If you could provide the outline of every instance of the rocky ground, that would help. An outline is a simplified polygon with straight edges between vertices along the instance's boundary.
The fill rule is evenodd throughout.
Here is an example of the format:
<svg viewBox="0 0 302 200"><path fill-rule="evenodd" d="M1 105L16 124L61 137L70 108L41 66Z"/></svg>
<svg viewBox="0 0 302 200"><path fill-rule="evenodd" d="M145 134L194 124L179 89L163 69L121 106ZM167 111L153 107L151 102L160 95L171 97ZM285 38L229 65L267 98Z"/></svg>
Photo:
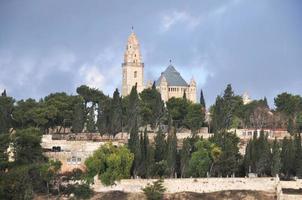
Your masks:
<svg viewBox="0 0 302 200"><path fill-rule="evenodd" d="M249 200L275 200L277 199L275 194L266 192L254 191L242 191L225 191L209 193L201 194L202 193L185 192L169 194L164 194L164 200L187 200L185 199L194 200ZM113 191L115 192L97 193L90 199L95 200L146 200L145 194L141 193L127 193L119 191ZM40 196L35 198L35 200L41 200L48 199L42 196ZM61 200L71 199L66 197L62 197ZM53 200L58 198L49 198L49 200Z"/></svg>

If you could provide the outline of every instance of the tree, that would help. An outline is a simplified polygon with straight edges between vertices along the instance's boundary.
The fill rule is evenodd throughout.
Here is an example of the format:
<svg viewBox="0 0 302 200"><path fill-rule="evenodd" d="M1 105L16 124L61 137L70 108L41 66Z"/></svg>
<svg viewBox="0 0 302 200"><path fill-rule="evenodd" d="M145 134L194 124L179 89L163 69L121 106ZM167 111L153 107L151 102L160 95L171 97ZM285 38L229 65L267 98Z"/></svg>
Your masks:
<svg viewBox="0 0 302 200"><path fill-rule="evenodd" d="M185 118L185 122L186 124L190 129L193 135L197 134L198 129L200 129L201 128L204 121L205 114L204 113L201 105L199 104L190 104L188 107L188 111L186 116Z"/></svg>
<svg viewBox="0 0 302 200"><path fill-rule="evenodd" d="M165 134L163 133L161 128L159 126L159 128L156 134L155 139L155 162L158 162L164 160L166 157L166 148L167 144L165 140Z"/></svg>
<svg viewBox="0 0 302 200"><path fill-rule="evenodd" d="M96 132L96 128L95 117L95 112L93 107L91 107L89 113L87 117L86 128L89 133L92 133Z"/></svg>
<svg viewBox="0 0 302 200"><path fill-rule="evenodd" d="M75 133L81 133L83 130L84 129L85 117L84 105L83 102L79 102L75 104L73 113L72 130Z"/></svg>
<svg viewBox="0 0 302 200"><path fill-rule="evenodd" d="M152 128L153 128L157 127L160 122L161 118L163 117L164 111L164 103L161 98L161 95L157 90L154 82L152 88L148 88L144 90L140 93L141 103L141 110L140 114L142 118L143 125L145 125L150 124Z"/></svg>
<svg viewBox="0 0 302 200"><path fill-rule="evenodd" d="M262 129L260 132L260 136L257 142L257 149L261 151L259 153L259 158L256 162L256 170L259 175L268 175L270 174L271 160L270 145L268 141L267 135L264 135L264 131Z"/></svg>
<svg viewBox="0 0 302 200"><path fill-rule="evenodd" d="M188 107L189 103L186 99L182 98L178 98L172 97L166 103L167 108L168 112L172 119L174 124L177 126L175 127L180 127L184 125L184 121L188 111Z"/></svg>
<svg viewBox="0 0 302 200"><path fill-rule="evenodd" d="M272 151L271 174L273 176L275 176L280 173L281 168L281 164L280 149L277 139L275 137L274 143L273 141Z"/></svg>
<svg viewBox="0 0 302 200"><path fill-rule="evenodd" d="M45 158L42 153L41 140L42 134L40 130L39 129L31 128L26 128L28 129L17 130L14 137L13 142L14 155L15 163L20 164L25 164L38 163L45 162Z"/></svg>
<svg viewBox="0 0 302 200"><path fill-rule="evenodd" d="M175 128L171 128L169 131L167 141L167 160L168 168L170 173L170 177L174 177L174 173L176 172L176 165L177 147L177 143L176 130Z"/></svg>
<svg viewBox="0 0 302 200"><path fill-rule="evenodd" d="M10 138L8 133L4 134L0 134L0 174L1 176L1 172L5 172L5 171L8 167L9 163L8 154L7 150L10 144Z"/></svg>
<svg viewBox="0 0 302 200"><path fill-rule="evenodd" d="M153 184L148 183L146 187L142 189L147 198L147 200L161 200L163 199L163 195L166 190L166 189L163 185L163 179L159 179L159 180L153 182Z"/></svg>
<svg viewBox="0 0 302 200"><path fill-rule="evenodd" d="M190 159L189 163L190 175L194 177L205 177L207 173L211 171L211 169L212 163L216 162L216 160L220 157L221 153L221 152L220 148L216 145L206 140L200 140L195 143L195 145L196 151L192 153L191 159Z"/></svg>
<svg viewBox="0 0 302 200"><path fill-rule="evenodd" d="M152 147L149 143L149 141L147 133L147 129L145 129L143 136L141 133L141 140L140 144L141 150L141 157L140 170L139 168L140 173L139 174L140 176L145 178L150 176L154 161L154 152Z"/></svg>
<svg viewBox="0 0 302 200"><path fill-rule="evenodd" d="M1 97L0 95L0 134L4 133L8 133L10 128L11 128L12 123L11 114L12 114L14 101L13 98L2 95Z"/></svg>
<svg viewBox="0 0 302 200"><path fill-rule="evenodd" d="M224 96L217 96L215 104L212 108L211 110L212 116L212 125L214 132L215 133L219 131L225 131L232 127L235 128L238 126L238 123L234 123L239 117L242 111L243 103L242 97L234 95L234 93L230 84L228 84L224 92Z"/></svg>
<svg viewBox="0 0 302 200"><path fill-rule="evenodd" d="M94 175L99 175L99 178L104 185L112 185L116 181L125 178L129 178L131 166L134 159L134 155L124 146L115 147L112 143L108 143L103 145L90 156L85 162L87 170L87 175L89 179L93 179Z"/></svg>
<svg viewBox="0 0 302 200"><path fill-rule="evenodd" d="M300 178L302 177L302 155L301 138L301 134L295 134L294 139L295 156L294 164L295 172L296 176Z"/></svg>
<svg viewBox="0 0 302 200"><path fill-rule="evenodd" d="M235 134L227 132L217 132L211 139L210 137L210 142L214 143L219 147L221 148L221 154L215 163L212 170L212 175L217 176L230 176L237 172L239 164L241 157L239 153L239 139Z"/></svg>
<svg viewBox="0 0 302 200"><path fill-rule="evenodd" d="M294 166L295 154L293 142L291 138L287 139L286 136L283 140L282 144L281 159L282 171L288 179L291 175L295 174L294 173Z"/></svg>
<svg viewBox="0 0 302 200"><path fill-rule="evenodd" d="M202 88L200 91L200 103L201 105L205 110L206 106L204 96Z"/></svg>
<svg viewBox="0 0 302 200"><path fill-rule="evenodd" d="M115 136L116 134L122 130L122 106L121 97L120 97L118 89L116 89L113 95L113 98L111 106L111 135Z"/></svg>

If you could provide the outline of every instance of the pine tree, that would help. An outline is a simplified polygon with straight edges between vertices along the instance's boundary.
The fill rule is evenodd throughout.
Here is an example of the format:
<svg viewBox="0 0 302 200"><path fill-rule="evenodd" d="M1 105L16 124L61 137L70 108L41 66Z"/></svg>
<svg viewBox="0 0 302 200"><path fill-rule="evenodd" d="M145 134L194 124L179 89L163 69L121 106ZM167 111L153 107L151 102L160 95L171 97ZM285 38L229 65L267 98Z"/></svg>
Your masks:
<svg viewBox="0 0 302 200"><path fill-rule="evenodd" d="M272 148L272 154L271 175L274 176L275 176L280 173L281 167L281 160L280 149L277 139L275 138Z"/></svg>
<svg viewBox="0 0 302 200"><path fill-rule="evenodd" d="M174 177L174 173L176 172L176 165L177 147L177 143L176 130L177 129L173 128L169 131L167 141L167 160L168 168L170 173L170 177Z"/></svg>
<svg viewBox="0 0 302 200"><path fill-rule="evenodd" d="M203 91L201 88L200 93L200 104L204 107L202 108L206 108L205 99L204 98Z"/></svg>
<svg viewBox="0 0 302 200"><path fill-rule="evenodd" d="M75 133L81 133L83 131L85 119L84 114L85 110L84 112L84 106L82 102L78 102L80 103L76 103L74 107L73 119L72 124L72 131Z"/></svg>

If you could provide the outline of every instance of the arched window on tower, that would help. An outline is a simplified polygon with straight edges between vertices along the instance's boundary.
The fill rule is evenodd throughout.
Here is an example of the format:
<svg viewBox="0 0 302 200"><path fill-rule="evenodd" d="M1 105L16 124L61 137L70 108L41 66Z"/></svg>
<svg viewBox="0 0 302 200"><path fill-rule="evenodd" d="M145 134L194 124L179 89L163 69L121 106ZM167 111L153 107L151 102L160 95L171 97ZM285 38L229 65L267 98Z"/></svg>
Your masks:
<svg viewBox="0 0 302 200"><path fill-rule="evenodd" d="M137 71L134 71L134 78L137 78Z"/></svg>

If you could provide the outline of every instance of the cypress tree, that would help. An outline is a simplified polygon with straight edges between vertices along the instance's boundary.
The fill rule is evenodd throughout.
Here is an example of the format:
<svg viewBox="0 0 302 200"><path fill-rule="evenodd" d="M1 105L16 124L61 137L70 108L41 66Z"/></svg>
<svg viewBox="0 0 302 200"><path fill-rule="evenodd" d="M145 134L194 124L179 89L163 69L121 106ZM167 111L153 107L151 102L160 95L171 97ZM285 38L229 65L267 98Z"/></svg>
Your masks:
<svg viewBox="0 0 302 200"><path fill-rule="evenodd" d="M174 173L176 172L176 165L177 147L177 143L176 130L175 128L171 128L173 129L169 131L167 141L167 160L168 168L170 173L170 177L174 177Z"/></svg>
<svg viewBox="0 0 302 200"><path fill-rule="evenodd" d="M130 150L134 155L134 159L132 167L132 170L131 170L134 177L135 177L138 175L139 171L139 169L141 162L142 155L141 154L141 146L140 139L138 131L137 121L132 122L134 123L130 131L130 137L128 141L128 146Z"/></svg>
<svg viewBox="0 0 302 200"><path fill-rule="evenodd" d="M75 104L74 109L72 125L72 131L75 133L81 133L83 131L85 119L84 114L85 110L84 112L84 104L81 102L79 102Z"/></svg>
<svg viewBox="0 0 302 200"><path fill-rule="evenodd" d="M280 173L281 168L281 164L280 149L277 139L275 138L272 148L272 154L271 175L274 176L275 176Z"/></svg>
<svg viewBox="0 0 302 200"><path fill-rule="evenodd" d="M118 89L116 89L113 95L113 97L111 105L111 118L111 134L114 136L119 132L122 130L122 105L121 100Z"/></svg>
<svg viewBox="0 0 302 200"><path fill-rule="evenodd" d="M165 137L164 133L163 133L161 128L159 126L159 128L156 135L155 140L155 152L154 159L155 157L155 162L158 162L164 160L166 157L166 149L167 143L166 145Z"/></svg>
<svg viewBox="0 0 302 200"><path fill-rule="evenodd" d="M287 139L286 136L283 140L282 144L281 159L282 172L287 176L285 177L290 177L292 174L293 176L294 168L294 163L295 155L294 146L291 138Z"/></svg>
<svg viewBox="0 0 302 200"><path fill-rule="evenodd" d="M206 106L204 96L202 88L200 91L200 103L203 107L204 109Z"/></svg>
<svg viewBox="0 0 302 200"><path fill-rule="evenodd" d="M268 175L270 172L270 156L271 158L270 151L270 146L267 137L267 135L265 135L263 130L261 130L259 139L258 140L257 146L259 158L257 159L256 166L256 170L259 175Z"/></svg>
<svg viewBox="0 0 302 200"><path fill-rule="evenodd" d="M295 134L294 142L295 146L295 173L297 177L301 178L302 176L302 156L301 139L301 135L299 134Z"/></svg>
<svg viewBox="0 0 302 200"><path fill-rule="evenodd" d="M91 107L87 117L87 126L86 124L87 128L86 126L88 132L91 133L95 132L96 131L95 120L94 107Z"/></svg>

